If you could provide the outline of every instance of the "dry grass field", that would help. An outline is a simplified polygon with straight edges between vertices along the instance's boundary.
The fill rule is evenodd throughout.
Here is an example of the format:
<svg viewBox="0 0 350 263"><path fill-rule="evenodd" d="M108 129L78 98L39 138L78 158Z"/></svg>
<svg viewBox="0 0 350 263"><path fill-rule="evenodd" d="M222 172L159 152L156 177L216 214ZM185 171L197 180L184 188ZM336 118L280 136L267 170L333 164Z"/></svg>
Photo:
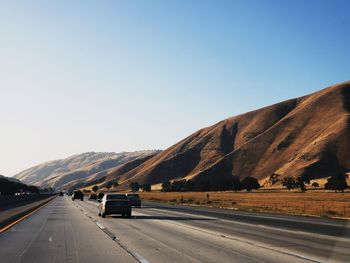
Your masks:
<svg viewBox="0 0 350 263"><path fill-rule="evenodd" d="M310 190L304 193L295 191L279 190L262 190L250 193L244 192L162 192L156 191L139 193L143 199L150 200L196 206L201 206L216 207L228 209L265 212L271 212L309 216L338 217L343 217L350 218L350 192L341 193L327 192L323 190Z"/></svg>

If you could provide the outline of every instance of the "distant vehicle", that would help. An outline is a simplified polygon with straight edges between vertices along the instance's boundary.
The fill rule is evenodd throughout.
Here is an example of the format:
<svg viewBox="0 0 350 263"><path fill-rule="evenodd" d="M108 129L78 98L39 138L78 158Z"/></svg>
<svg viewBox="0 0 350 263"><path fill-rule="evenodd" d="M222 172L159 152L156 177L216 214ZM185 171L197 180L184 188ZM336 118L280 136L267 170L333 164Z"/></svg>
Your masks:
<svg viewBox="0 0 350 263"><path fill-rule="evenodd" d="M59 193L59 196L64 196L63 192L61 190Z"/></svg>
<svg viewBox="0 0 350 263"><path fill-rule="evenodd" d="M135 207L137 208L141 208L141 200L138 194L127 194L127 198L129 199L130 203L130 205Z"/></svg>
<svg viewBox="0 0 350 263"><path fill-rule="evenodd" d="M132 209L129 200L125 194L113 193L109 193L104 195L100 204L99 205L99 211L98 215L104 217L107 215L116 214L120 214L124 217L125 216L129 218L131 217Z"/></svg>
<svg viewBox="0 0 350 263"><path fill-rule="evenodd" d="M83 201L84 194L80 191L74 191L73 195L72 196L72 200L74 201L76 199L81 199L79 200Z"/></svg>
<svg viewBox="0 0 350 263"><path fill-rule="evenodd" d="M15 193L15 196L27 195L31 195L32 193L27 191L25 192L21 192Z"/></svg>
<svg viewBox="0 0 350 263"><path fill-rule="evenodd" d="M97 200L97 195L93 193L91 193L88 198L90 200Z"/></svg>
<svg viewBox="0 0 350 263"><path fill-rule="evenodd" d="M100 202L101 202L103 197L104 197L104 193L100 192L101 193L98 193L97 197L97 201Z"/></svg>

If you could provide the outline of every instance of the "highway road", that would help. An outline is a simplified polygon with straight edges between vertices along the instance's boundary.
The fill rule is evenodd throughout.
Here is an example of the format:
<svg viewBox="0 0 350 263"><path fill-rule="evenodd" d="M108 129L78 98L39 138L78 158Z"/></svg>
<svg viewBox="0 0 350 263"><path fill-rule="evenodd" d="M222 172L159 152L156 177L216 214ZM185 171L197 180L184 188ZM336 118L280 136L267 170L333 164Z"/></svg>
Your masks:
<svg viewBox="0 0 350 263"><path fill-rule="evenodd" d="M145 263L154 262L262 262L350 262L350 224L346 221L240 212L206 208L194 208L146 202L142 209L133 209L133 215L131 219L114 216L103 218L97 216L97 203L90 201L72 201L67 197L57 197L55 200L11 228L0 236L0 263L25 262L137 262Z"/></svg>

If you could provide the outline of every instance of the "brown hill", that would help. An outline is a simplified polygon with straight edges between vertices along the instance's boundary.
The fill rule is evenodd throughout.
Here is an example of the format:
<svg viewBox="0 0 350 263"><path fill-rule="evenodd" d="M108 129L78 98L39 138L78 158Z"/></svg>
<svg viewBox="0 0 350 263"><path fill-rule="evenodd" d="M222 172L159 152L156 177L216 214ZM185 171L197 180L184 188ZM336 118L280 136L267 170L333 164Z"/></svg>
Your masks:
<svg viewBox="0 0 350 263"><path fill-rule="evenodd" d="M122 175L132 170L143 163L157 155L159 153L155 154L154 154L146 156L141 158L141 157L135 160L133 160L121 166L117 167L110 171L108 173L106 176L106 181L117 179Z"/></svg>
<svg viewBox="0 0 350 263"><path fill-rule="evenodd" d="M116 167L105 172L103 176L98 178L94 180L90 180L82 184L75 185L73 186L83 188L95 185L99 185L100 188L106 187L107 183L112 181L115 182L115 181L119 182L120 176L130 171L145 162L153 157L159 153L159 151L157 151L152 154L142 157L140 157L134 160L128 162L122 165L116 166Z"/></svg>
<svg viewBox="0 0 350 263"><path fill-rule="evenodd" d="M33 184L42 187L52 187L58 189L77 187L93 182L104 180L105 176L119 167L131 161L150 156L153 156L160 151L154 150L148 151L141 151L116 153L92 152L74 155L64 159L56 160L37 165L19 173L13 177L24 181L22 182Z"/></svg>
<svg viewBox="0 0 350 263"><path fill-rule="evenodd" d="M169 180L185 178L190 178L200 183L206 181L213 185L220 183L233 176L245 177L249 175L262 180L267 180L276 177L308 175L313 179L326 177L336 172L345 172L350 170L350 117L350 82L332 86L318 92L302 97L286 101L254 111L226 119L214 125L198 131L133 169L122 174L118 174L119 182L125 186L132 182L157 184ZM107 180L111 180L114 176L109 176Z"/></svg>

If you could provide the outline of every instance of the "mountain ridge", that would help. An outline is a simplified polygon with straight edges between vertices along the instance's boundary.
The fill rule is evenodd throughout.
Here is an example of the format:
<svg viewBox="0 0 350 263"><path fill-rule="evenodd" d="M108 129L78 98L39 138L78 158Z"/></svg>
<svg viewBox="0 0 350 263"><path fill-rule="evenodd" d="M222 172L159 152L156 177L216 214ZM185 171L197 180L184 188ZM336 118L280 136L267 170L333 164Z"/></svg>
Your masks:
<svg viewBox="0 0 350 263"><path fill-rule="evenodd" d="M108 171L135 159L144 157L159 152L159 150L143 150L145 151L125 152L116 153L112 152L89 152L73 155L63 159L54 160L37 165L27 169L15 175L14 178L19 179L24 182L42 187L51 187L59 189L63 188L66 186L71 186L73 181L76 181L76 184L83 182L100 178L109 172Z"/></svg>
<svg viewBox="0 0 350 263"><path fill-rule="evenodd" d="M109 181L118 181L122 188L128 188L130 182L147 183L156 185L166 181L182 179L192 179L199 185L204 184L215 190L219 189L223 183L235 176L242 178L248 176L255 177L265 185L271 185L287 176L307 176L311 179L326 178L335 173L344 173L350 171L350 108L350 80L304 96L287 100L255 110L227 118L207 127L198 130L163 151L153 151L124 159L119 164L116 157L112 160L102 158L85 165L83 169L74 168L67 172L61 167L59 171L60 180L56 180L57 174L52 174L44 180L39 176L44 185L52 185L56 187L68 187L90 185L95 182L104 186Z"/></svg>
<svg viewBox="0 0 350 263"><path fill-rule="evenodd" d="M269 106L225 119L205 128L200 129L132 170L120 176L120 183L125 184L135 181L142 183L158 184L168 180L183 179L193 179L200 182L207 180L214 185L226 178L234 176L244 177L250 175L262 180L268 180L272 177L299 176L305 174L313 178L322 178L330 175L335 172L345 172L350 170L350 164L346 157L349 153L350 143L349 137L350 81L337 84L307 95L277 103Z"/></svg>

